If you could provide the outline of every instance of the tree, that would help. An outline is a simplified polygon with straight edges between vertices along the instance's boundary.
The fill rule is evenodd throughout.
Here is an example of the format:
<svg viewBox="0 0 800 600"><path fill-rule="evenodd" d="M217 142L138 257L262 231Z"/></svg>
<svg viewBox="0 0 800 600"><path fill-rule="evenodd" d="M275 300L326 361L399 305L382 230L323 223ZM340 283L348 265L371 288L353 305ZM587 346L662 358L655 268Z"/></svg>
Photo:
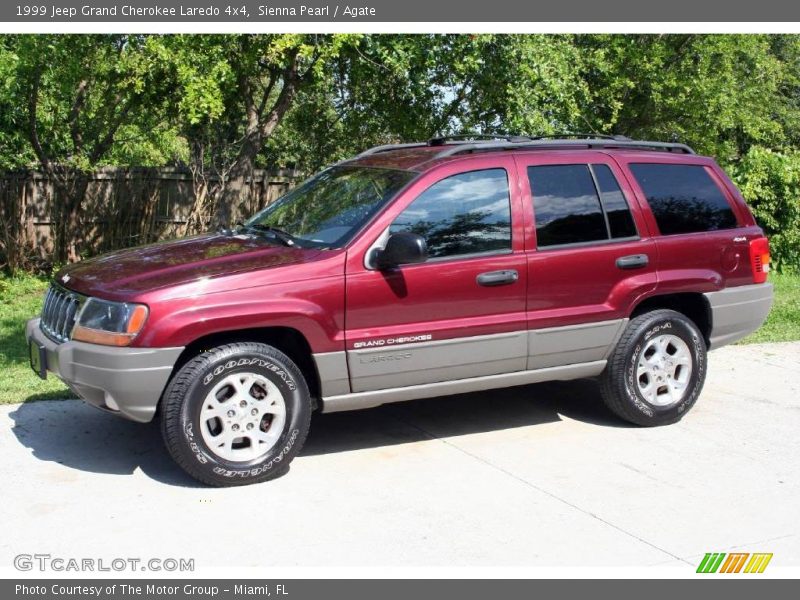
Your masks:
<svg viewBox="0 0 800 600"><path fill-rule="evenodd" d="M51 199L51 217L54 222L55 263L77 260L80 253L79 245L82 216L81 206L88 183L87 171L107 161L114 151L121 130L132 136L148 131L148 136L159 129L159 107L164 103L154 75L156 68L145 37L96 35L80 36L31 35L11 38L5 49L14 55L15 83L9 97L19 107L16 113L18 131L24 131L33 158L55 187L55 198ZM136 154L135 144L130 149Z"/></svg>
<svg viewBox="0 0 800 600"><path fill-rule="evenodd" d="M0 167L39 166L57 186L55 213L58 261L76 258L80 251L77 234L87 171L101 165L187 164L193 174L195 201L185 232L205 229L207 214L216 214L214 224L229 224L259 208L250 201L254 168L292 166L308 173L374 144L417 140L467 131L540 135L581 132L625 134L632 137L682 141L718 158L743 183L746 171L781 162L759 151L794 157L800 135L800 35L263 35L202 35L0 36Z"/></svg>
<svg viewBox="0 0 800 600"><path fill-rule="evenodd" d="M594 130L624 134L633 137L685 142L725 163L738 160L753 143L777 147L797 140L797 68L798 36L742 35L596 35L575 37L582 56L581 67L590 94L583 110L584 116Z"/></svg>
<svg viewBox="0 0 800 600"><path fill-rule="evenodd" d="M191 149L190 167L194 175L197 200L186 228L198 227L200 213L211 206L217 225L226 225L239 218L248 202L250 182L259 154L291 108L299 93L321 76L329 61L357 36L345 35L292 35L172 36L160 38L162 57L169 65L166 70L176 98L173 115Z"/></svg>
<svg viewBox="0 0 800 600"><path fill-rule="evenodd" d="M747 199L757 221L770 239L772 263L775 268L784 271L796 271L800 269L800 151L778 152L753 145L740 162L733 165L731 174L737 181L743 194Z"/></svg>

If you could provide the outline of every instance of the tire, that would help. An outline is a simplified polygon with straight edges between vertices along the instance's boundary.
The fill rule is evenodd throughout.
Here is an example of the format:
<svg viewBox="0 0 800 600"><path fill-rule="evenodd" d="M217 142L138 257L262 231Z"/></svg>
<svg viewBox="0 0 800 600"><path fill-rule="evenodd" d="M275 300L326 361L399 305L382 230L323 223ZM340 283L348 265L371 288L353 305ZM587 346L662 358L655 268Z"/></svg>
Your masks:
<svg viewBox="0 0 800 600"><path fill-rule="evenodd" d="M692 408L702 390L707 370L706 346L703 336L694 322L675 310L659 309L637 316L629 322L610 357L606 367L600 378L602 398L609 409L622 419L640 426L661 426L677 422Z"/></svg>
<svg viewBox="0 0 800 600"><path fill-rule="evenodd" d="M164 442L171 456L182 469L202 483L219 487L251 484L273 479L287 472L291 461L300 452L308 433L312 409L312 403L306 382L299 368L283 352L263 343L243 342L219 346L197 356L181 367L169 382L162 398L161 425Z"/></svg>

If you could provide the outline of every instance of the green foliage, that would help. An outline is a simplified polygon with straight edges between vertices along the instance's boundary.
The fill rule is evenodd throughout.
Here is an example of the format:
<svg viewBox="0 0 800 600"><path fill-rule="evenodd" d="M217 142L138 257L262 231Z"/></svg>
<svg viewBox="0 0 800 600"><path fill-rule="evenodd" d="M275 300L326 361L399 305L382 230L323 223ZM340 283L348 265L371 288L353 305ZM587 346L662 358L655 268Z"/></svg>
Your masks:
<svg viewBox="0 0 800 600"><path fill-rule="evenodd" d="M572 132L618 133L640 138L683 141L716 158L734 174L771 237L778 267L798 267L796 153L800 143L800 35L367 35L263 34L253 35L38 35L0 36L0 169L34 165L41 160L31 142L29 112L32 84L39 81L35 123L44 152L60 166L188 164L197 176L196 194L218 198L222 204L235 202L243 188L214 184L220 177L244 179L252 167L295 167L307 173L377 143L425 139L435 135L468 131L549 134Z"/></svg>
<svg viewBox="0 0 800 600"><path fill-rule="evenodd" d="M800 340L800 275L793 273L771 273L768 280L774 285L774 296L773 305L765 323L756 331L742 340L739 344L795 341Z"/></svg>
<svg viewBox="0 0 800 600"><path fill-rule="evenodd" d="M106 164L145 166L164 164L186 155L185 144L178 139L176 128L165 119L169 97L165 90L161 62L150 37L130 35L22 35L0 37L0 163L0 167L9 168L30 165L45 158L61 166L87 169ZM37 142L42 146L39 153L35 146ZM31 123L31 111L36 116Z"/></svg>
<svg viewBox="0 0 800 600"><path fill-rule="evenodd" d="M797 38L762 35L631 35L578 36L576 43L582 50L585 79L591 90L591 104L584 106L586 117L596 131L612 131L633 137L683 141L723 161L735 160L749 144L775 145L783 143L793 127L786 119L781 109L796 102L796 64L792 58L797 52Z"/></svg>
<svg viewBox="0 0 800 600"><path fill-rule="evenodd" d="M757 221L765 231L770 239L772 263L779 270L800 270L800 151L777 152L754 145L741 160L731 167L731 174L751 207Z"/></svg>
<svg viewBox="0 0 800 600"><path fill-rule="evenodd" d="M147 47L158 57L161 73L167 83L172 100L170 117L185 137L203 141L210 135L215 136L218 142L231 144L241 139L253 114L271 107L287 83L278 76L291 65L296 64L298 73L302 73L312 79L324 76L328 68L328 61L337 55L343 47L359 36L341 35L266 34L262 35L196 35L152 36L147 39Z"/></svg>
<svg viewBox="0 0 800 600"><path fill-rule="evenodd" d="M18 74L19 57L13 44L8 44L7 39L0 38L0 168L15 168L28 165L34 160L33 152L28 143L25 131L25 115L19 103L18 89L20 85Z"/></svg>
<svg viewBox="0 0 800 600"><path fill-rule="evenodd" d="M73 398L74 396L63 383L51 375L44 381L38 378L29 366L28 349L24 333L26 320L37 315L40 311L47 284L47 279L25 275L21 275L11 278L0 276L0 405L28 400Z"/></svg>
<svg viewBox="0 0 800 600"><path fill-rule="evenodd" d="M585 115L591 93L581 68L583 61L580 48L575 44L573 36L531 35L495 36L476 59L474 88L468 103L477 108L461 118L466 128L492 132L508 132L544 135L592 129Z"/></svg>
<svg viewBox="0 0 800 600"><path fill-rule="evenodd" d="M778 150L797 143L800 132L800 37L789 35L354 35L266 34L262 35L34 35L0 36L0 166L16 166L35 160L27 140L27 96L33 72L43 70L38 121L51 155L81 166L86 162L71 136L70 116L81 80L90 82L79 119L84 139L99 135L119 113L114 110L130 105L105 160L112 164L154 164L187 160L191 138L239 140L248 120L247 94L266 91L268 105L286 84L275 76L293 60L308 77L271 139L267 135L261 161L302 166L329 162L372 142L415 139L467 130L545 134L572 131L613 132L665 140L680 139L725 162L737 161L753 144Z"/></svg>

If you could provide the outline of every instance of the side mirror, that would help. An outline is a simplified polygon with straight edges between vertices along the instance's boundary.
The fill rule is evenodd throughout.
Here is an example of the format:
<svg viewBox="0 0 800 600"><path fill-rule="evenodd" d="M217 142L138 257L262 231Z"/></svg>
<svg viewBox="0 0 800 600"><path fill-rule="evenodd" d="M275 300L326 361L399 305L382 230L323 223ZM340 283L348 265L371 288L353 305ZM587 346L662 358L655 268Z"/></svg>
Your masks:
<svg viewBox="0 0 800 600"><path fill-rule="evenodd" d="M375 257L375 263L378 269L390 269L405 264L413 264L425 262L428 257L426 240L419 235L409 232L399 232L390 236L387 241L385 248L376 252Z"/></svg>

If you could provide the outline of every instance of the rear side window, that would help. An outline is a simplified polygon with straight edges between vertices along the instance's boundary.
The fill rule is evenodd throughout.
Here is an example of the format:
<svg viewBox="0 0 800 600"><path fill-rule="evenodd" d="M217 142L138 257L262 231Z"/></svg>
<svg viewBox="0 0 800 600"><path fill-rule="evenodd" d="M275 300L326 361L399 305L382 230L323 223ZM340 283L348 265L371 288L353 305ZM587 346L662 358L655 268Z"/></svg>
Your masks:
<svg viewBox="0 0 800 600"><path fill-rule="evenodd" d="M646 163L630 164L630 169L643 191L650 206L662 235L712 231L737 227L737 222L735 216L726 198L705 168L698 165L646 164Z"/></svg>
<svg viewBox="0 0 800 600"><path fill-rule="evenodd" d="M405 231L413 232L425 238L429 256L433 258L511 250L511 213L507 172L503 169L490 169L463 173L446 178L434 184L418 196L396 219L390 227L390 233Z"/></svg>
<svg viewBox="0 0 800 600"><path fill-rule="evenodd" d="M604 165L545 165L528 167L528 175L533 197L538 247L545 247L635 237L637 233L628 205L610 169Z"/></svg>

